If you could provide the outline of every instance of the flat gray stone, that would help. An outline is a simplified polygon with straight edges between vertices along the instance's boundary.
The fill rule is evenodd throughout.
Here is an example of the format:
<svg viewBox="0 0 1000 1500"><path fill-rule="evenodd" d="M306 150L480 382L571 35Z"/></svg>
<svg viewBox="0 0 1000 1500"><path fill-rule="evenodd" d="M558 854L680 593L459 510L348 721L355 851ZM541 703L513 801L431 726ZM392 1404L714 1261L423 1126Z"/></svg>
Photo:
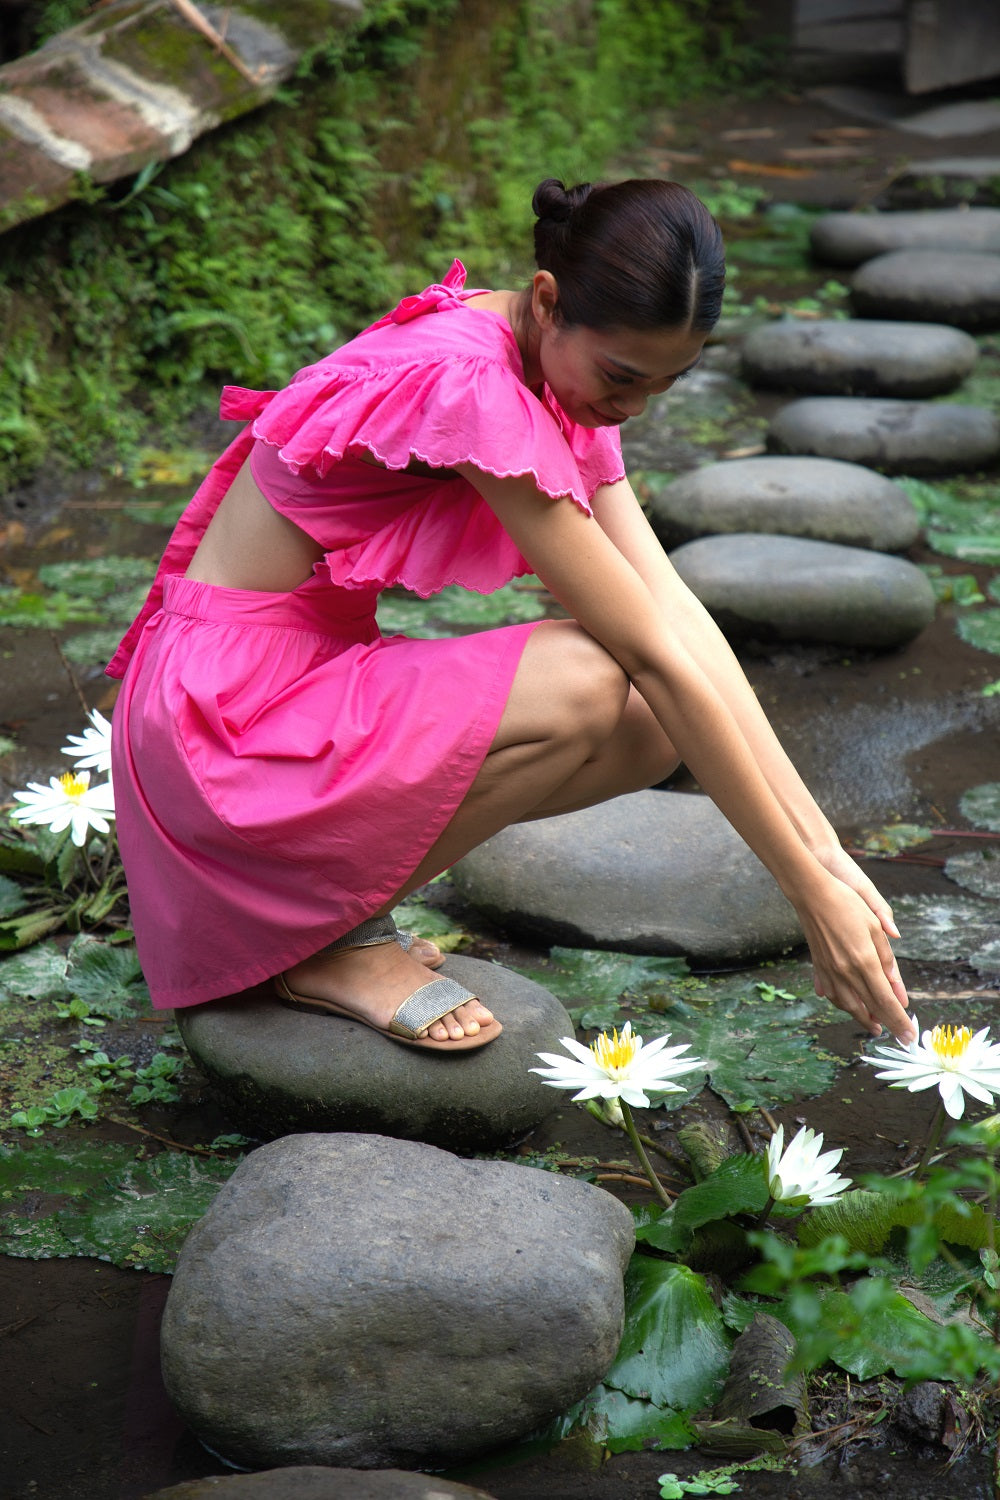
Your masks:
<svg viewBox="0 0 1000 1500"><path fill-rule="evenodd" d="M469 1151L498 1149L524 1136L555 1109L557 1098L529 1069L539 1048L552 1048L573 1026L559 1001L539 985L500 966L467 957L449 956L440 972L478 994L504 1024L502 1035L482 1049L446 1056L401 1045L357 1022L292 1010L267 996L221 1001L176 1012L177 1022L187 1049L209 1079L233 1123L256 1139L305 1130L368 1131Z"/></svg>
<svg viewBox="0 0 1000 1500"><path fill-rule="evenodd" d="M493 1500L487 1492L435 1476L398 1470L360 1470L310 1466L273 1469L255 1473L197 1479L159 1490L144 1500Z"/></svg>
<svg viewBox="0 0 1000 1500"><path fill-rule="evenodd" d="M798 946L803 938L795 914L764 867L707 796L650 790L624 796L578 812L506 828L453 866L452 879L471 903L512 930L541 941L650 954L682 955L698 966L751 963Z"/></svg>
<svg viewBox="0 0 1000 1500"><path fill-rule="evenodd" d="M894 251L868 260L854 275L850 296L852 308L859 317L906 319L934 324L951 324L957 328L983 331L1000 327L1000 255L920 249Z"/></svg>
<svg viewBox="0 0 1000 1500"><path fill-rule="evenodd" d="M723 461L692 471L657 489L649 486L648 511L651 524L663 546L670 548L704 535L746 532L800 536L882 551L901 551L914 543L920 532L919 516L903 488L864 466L830 459L772 456Z"/></svg>
<svg viewBox="0 0 1000 1500"><path fill-rule="evenodd" d="M918 207L942 208L950 205L989 206L1000 204L1000 156L952 156L911 162L897 173L885 194L887 207L903 209Z"/></svg>
<svg viewBox="0 0 1000 1500"><path fill-rule="evenodd" d="M871 466L889 473L916 475L942 475L981 469L995 462L1000 454L1000 423L994 413L984 408L954 404L894 400L883 398L805 397L788 404L772 419L767 436L768 447L779 452L834 458Z"/></svg>
<svg viewBox="0 0 1000 1500"><path fill-rule="evenodd" d="M952 391L973 370L979 350L973 337L954 327L927 321L905 322L862 319L805 321L789 318L760 327L749 335L742 348L743 376L753 385L810 393L920 398Z"/></svg>
<svg viewBox="0 0 1000 1500"><path fill-rule="evenodd" d="M900 249L917 249L1000 254L1000 208L962 208L958 209L930 209L881 213L841 212L827 214L814 221L810 231L810 248L816 258L827 263L854 267L875 256Z"/></svg>
<svg viewBox="0 0 1000 1500"><path fill-rule="evenodd" d="M428 1145L365 1134L286 1136L257 1150L242 1163L184 1242L168 1297L161 1332L163 1377L172 1402L203 1444L228 1462L245 1469L313 1464L352 1468L443 1468L516 1441L581 1398L607 1371L616 1353L624 1321L623 1274L634 1244L633 1220L624 1205L598 1187L518 1164L460 1159Z"/></svg>
<svg viewBox="0 0 1000 1500"><path fill-rule="evenodd" d="M935 597L925 573L906 560L862 549L806 539L745 533L704 538L686 544L670 554L674 567L730 638L754 637L883 649L899 646L915 637L935 616Z"/></svg>

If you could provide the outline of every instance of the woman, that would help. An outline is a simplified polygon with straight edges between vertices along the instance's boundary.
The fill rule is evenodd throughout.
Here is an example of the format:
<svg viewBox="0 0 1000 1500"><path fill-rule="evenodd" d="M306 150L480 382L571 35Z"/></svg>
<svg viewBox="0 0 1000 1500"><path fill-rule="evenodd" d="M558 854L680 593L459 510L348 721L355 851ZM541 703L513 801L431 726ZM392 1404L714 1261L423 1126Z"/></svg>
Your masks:
<svg viewBox="0 0 1000 1500"><path fill-rule="evenodd" d="M815 966L816 988L873 1033L914 1034L887 935L896 933L888 905L849 857L784 754L724 638L669 565L624 477L617 429L696 365L719 312L725 272L720 234L706 208L682 186L654 180L568 190L550 178L535 193L537 273L525 291L465 291L462 266L273 394L226 389L222 415L249 420L180 519L145 607L108 670L125 677L114 732L117 813L139 951L156 1005L184 1007L271 979L284 1002L352 1018L402 1040L448 1054L489 1043L501 1023L468 991L426 972L441 960L433 944L404 945L387 914L399 900L508 823L565 813L660 781L682 760L774 876L800 917ZM453 582L485 592L533 570L572 617L435 642L380 637L373 617L380 588L401 584L425 596Z"/></svg>

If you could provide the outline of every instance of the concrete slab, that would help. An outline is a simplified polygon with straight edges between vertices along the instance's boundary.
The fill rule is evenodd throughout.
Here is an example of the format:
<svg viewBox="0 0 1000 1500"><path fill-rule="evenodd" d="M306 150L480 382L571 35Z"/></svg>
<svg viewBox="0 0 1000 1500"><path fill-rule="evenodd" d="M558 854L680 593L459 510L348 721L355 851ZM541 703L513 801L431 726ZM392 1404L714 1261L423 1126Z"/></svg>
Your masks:
<svg viewBox="0 0 1000 1500"><path fill-rule="evenodd" d="M914 100L900 94L863 87L831 85L808 90L808 96L850 117L927 138L946 139L983 134L1000 129L1000 100L974 100L943 104L924 109L914 109Z"/></svg>

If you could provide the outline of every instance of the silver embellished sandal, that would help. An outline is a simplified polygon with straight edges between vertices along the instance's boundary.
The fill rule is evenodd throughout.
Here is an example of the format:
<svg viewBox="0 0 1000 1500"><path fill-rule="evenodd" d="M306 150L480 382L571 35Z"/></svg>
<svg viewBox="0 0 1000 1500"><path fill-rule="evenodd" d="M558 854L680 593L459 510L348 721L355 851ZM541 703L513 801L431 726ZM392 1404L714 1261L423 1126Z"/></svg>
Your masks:
<svg viewBox="0 0 1000 1500"><path fill-rule="evenodd" d="M453 980L442 977L420 987L399 1006L386 1028L335 1002L315 997L301 995L290 989L282 973L272 981L278 997L289 1007L315 1013L334 1015L360 1023L397 1042L429 1050L448 1051L473 1050L492 1042L502 1031L502 1025L494 1020L473 1035L439 1041L420 1034L449 1012L478 997ZM317 952L323 955L396 941L407 951L412 944L412 934L398 932L391 915L367 920Z"/></svg>

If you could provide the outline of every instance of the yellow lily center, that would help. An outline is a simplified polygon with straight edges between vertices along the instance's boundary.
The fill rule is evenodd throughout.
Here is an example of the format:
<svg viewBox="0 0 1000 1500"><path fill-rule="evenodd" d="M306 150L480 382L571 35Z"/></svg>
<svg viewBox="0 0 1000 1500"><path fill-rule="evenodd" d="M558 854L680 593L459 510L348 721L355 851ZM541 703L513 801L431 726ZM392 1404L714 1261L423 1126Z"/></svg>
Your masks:
<svg viewBox="0 0 1000 1500"><path fill-rule="evenodd" d="M963 1056L972 1038L971 1030L967 1027L954 1027L950 1026L936 1026L931 1033L931 1048L944 1063L955 1062Z"/></svg>
<svg viewBox="0 0 1000 1500"><path fill-rule="evenodd" d="M631 1034L620 1036L615 1029L613 1034L602 1033L591 1045L591 1049L599 1065L606 1070L615 1072L628 1068L633 1061L638 1048L639 1038Z"/></svg>
<svg viewBox="0 0 1000 1500"><path fill-rule="evenodd" d="M77 773L70 771L59 776L59 783L66 797L72 800L79 800L88 791L90 778L89 772Z"/></svg>

